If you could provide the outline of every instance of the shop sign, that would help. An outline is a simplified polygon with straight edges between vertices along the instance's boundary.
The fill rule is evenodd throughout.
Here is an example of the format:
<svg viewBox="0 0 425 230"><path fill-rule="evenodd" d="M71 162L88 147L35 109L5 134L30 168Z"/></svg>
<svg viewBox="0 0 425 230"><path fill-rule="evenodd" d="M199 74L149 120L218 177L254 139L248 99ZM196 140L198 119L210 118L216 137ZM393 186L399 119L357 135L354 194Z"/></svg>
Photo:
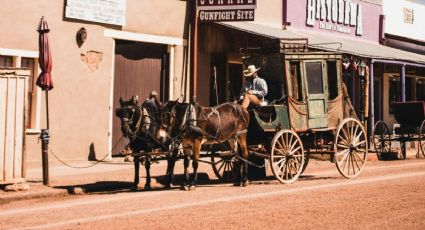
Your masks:
<svg viewBox="0 0 425 230"><path fill-rule="evenodd" d="M197 10L199 10L198 15L200 21L203 22L232 21L254 21L254 14L256 6L256 0L197 0Z"/></svg>
<svg viewBox="0 0 425 230"><path fill-rule="evenodd" d="M67 0L66 2L65 17L68 18L78 19L88 21L108 24L119 25L123 26L126 22L126 0Z"/></svg>
<svg viewBox="0 0 425 230"><path fill-rule="evenodd" d="M315 26L317 20L320 29L334 31L351 34L352 29L355 29L355 34L359 36L363 35L363 27L362 6L356 3L351 0L307 0L307 17L306 24L309 26Z"/></svg>

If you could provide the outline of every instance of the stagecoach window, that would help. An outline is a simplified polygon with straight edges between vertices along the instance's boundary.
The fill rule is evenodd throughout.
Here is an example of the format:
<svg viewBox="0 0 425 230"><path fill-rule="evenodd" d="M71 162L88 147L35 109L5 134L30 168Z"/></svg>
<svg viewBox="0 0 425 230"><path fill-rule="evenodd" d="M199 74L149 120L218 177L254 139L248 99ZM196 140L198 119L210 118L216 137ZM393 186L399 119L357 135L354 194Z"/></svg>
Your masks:
<svg viewBox="0 0 425 230"><path fill-rule="evenodd" d="M300 68L300 64L299 62L295 63L296 62L291 62L290 67L291 80L291 84L292 90L291 88L292 96L293 98L299 101L303 101L304 100L303 96L302 85L301 75Z"/></svg>
<svg viewBox="0 0 425 230"><path fill-rule="evenodd" d="M323 85L322 66L322 62L307 62L305 63L306 69L307 80L308 86L308 93L311 94L324 94Z"/></svg>
<svg viewBox="0 0 425 230"><path fill-rule="evenodd" d="M328 83L328 93L329 100L331 100L335 99L338 95L338 84L337 71L337 67L336 62L327 62Z"/></svg>

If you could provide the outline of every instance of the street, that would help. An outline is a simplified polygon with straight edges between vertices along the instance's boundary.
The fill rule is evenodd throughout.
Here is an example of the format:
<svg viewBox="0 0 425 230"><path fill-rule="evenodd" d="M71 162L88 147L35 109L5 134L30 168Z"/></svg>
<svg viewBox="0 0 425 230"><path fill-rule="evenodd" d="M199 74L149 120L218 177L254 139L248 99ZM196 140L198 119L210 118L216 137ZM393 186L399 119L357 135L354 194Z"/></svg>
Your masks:
<svg viewBox="0 0 425 230"><path fill-rule="evenodd" d="M262 181L252 181L248 187L235 187L231 184L219 183L215 180L202 181L195 191L182 191L177 185L167 191L155 186L153 191L144 191L132 192L124 190L91 193L80 195L42 199L23 200L0 205L0 229L202 229L350 229L425 229L425 161L421 158L395 161L368 161L363 173L356 179L348 180L340 176L334 164L328 162L312 160L298 181L289 185L279 184L268 171L269 179ZM211 179L214 179L207 164L201 164L200 173L207 173ZM182 173L181 162L178 162L176 174Z"/></svg>

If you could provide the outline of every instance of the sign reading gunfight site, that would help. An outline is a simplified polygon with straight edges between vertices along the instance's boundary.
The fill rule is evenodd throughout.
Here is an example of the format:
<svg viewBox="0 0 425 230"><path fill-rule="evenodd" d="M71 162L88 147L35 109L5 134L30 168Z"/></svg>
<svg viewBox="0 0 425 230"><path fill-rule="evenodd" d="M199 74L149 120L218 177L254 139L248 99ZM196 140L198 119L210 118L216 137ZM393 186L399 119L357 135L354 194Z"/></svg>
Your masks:
<svg viewBox="0 0 425 230"><path fill-rule="evenodd" d="M197 0L197 10L199 10L199 20L202 22L207 22L230 21L254 21L254 13L256 6L256 0Z"/></svg>
<svg viewBox="0 0 425 230"><path fill-rule="evenodd" d="M88 21L117 25L125 25L126 21L126 0L67 0L66 3L65 17L68 18L78 19Z"/></svg>
<svg viewBox="0 0 425 230"><path fill-rule="evenodd" d="M351 0L307 0L307 16L306 25L314 27L317 19L319 22L319 28L321 29L333 31L350 34L352 29L351 27L355 27L355 34L359 36L363 35L362 5L355 3Z"/></svg>

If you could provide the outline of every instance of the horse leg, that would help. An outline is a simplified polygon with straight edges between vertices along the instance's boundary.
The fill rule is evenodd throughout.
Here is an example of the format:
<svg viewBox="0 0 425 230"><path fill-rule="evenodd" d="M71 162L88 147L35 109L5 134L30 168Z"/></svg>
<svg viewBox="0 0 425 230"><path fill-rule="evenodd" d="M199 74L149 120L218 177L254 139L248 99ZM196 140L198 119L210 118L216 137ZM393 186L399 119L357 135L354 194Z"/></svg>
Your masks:
<svg viewBox="0 0 425 230"><path fill-rule="evenodd" d="M248 150L246 140L246 134L244 134L237 138L240 145L241 149L242 158L246 161L242 162L241 161L242 167L242 173L241 177L242 181L242 186L248 186L249 183L248 178Z"/></svg>
<svg viewBox="0 0 425 230"><path fill-rule="evenodd" d="M144 188L144 190L151 190L151 178L150 171L151 161L150 157L146 157L145 163L146 175L146 182Z"/></svg>
<svg viewBox="0 0 425 230"><path fill-rule="evenodd" d="M188 184L189 186L189 181L190 181L188 169L190 161L190 159L188 154L185 154L184 163L184 178L185 176L184 180L183 187L186 191L187 190L189 189Z"/></svg>
<svg viewBox="0 0 425 230"><path fill-rule="evenodd" d="M140 161L139 157L135 156L137 157L134 157L134 177L133 190L137 190L137 189L139 182L139 175Z"/></svg>
<svg viewBox="0 0 425 230"><path fill-rule="evenodd" d="M194 172L194 176L192 181L190 185L190 189L191 191L196 189L197 181L197 171L199 162L201 147L201 141L199 140L195 140L194 147L193 160L192 165Z"/></svg>
<svg viewBox="0 0 425 230"><path fill-rule="evenodd" d="M168 165L167 166L167 181L165 186L166 188L170 188L172 184L174 171L175 164L177 156L178 150L179 149L174 149L176 150L173 150L172 154L167 160Z"/></svg>

